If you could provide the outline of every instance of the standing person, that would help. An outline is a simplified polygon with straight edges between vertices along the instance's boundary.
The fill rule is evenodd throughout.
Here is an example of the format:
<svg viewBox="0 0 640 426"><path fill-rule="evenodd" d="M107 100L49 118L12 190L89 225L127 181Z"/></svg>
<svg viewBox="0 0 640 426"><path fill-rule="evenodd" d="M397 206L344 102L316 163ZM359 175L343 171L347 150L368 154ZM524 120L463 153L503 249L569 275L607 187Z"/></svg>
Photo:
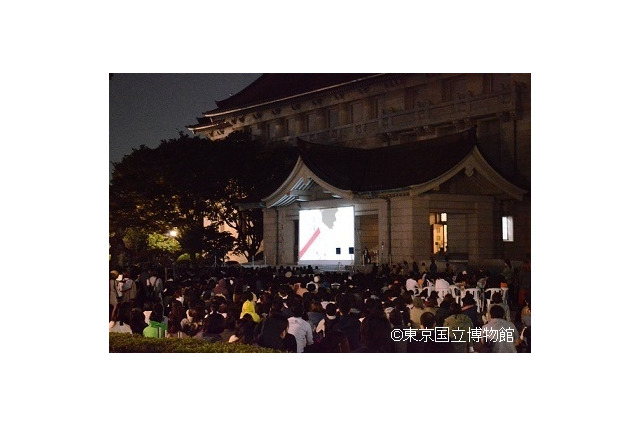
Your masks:
<svg viewBox="0 0 640 426"><path fill-rule="evenodd" d="M117 270L111 270L109 276L109 305L111 306L110 310L114 309L118 303L118 299L122 296L119 289L119 284L116 278L120 275Z"/></svg>
<svg viewBox="0 0 640 426"><path fill-rule="evenodd" d="M156 271L152 270L149 277L146 282L147 298L154 303L157 301L161 301L162 294L163 288L163 284L162 279L158 277Z"/></svg>
<svg viewBox="0 0 640 426"><path fill-rule="evenodd" d="M134 281L131 277L130 273L128 270L118 277L122 277L120 281L122 282L120 287L122 295L122 300L126 302L134 301L136 296L136 290L134 285Z"/></svg>
<svg viewBox="0 0 640 426"><path fill-rule="evenodd" d="M505 283L508 289L507 300L503 302L507 303L511 300L514 292L515 291L514 286L514 270L509 259L505 259L504 263L504 267L501 273L501 283L500 287L503 288Z"/></svg>
<svg viewBox="0 0 640 426"><path fill-rule="evenodd" d="M109 332L124 333L132 334L132 330L130 325L131 319L131 304L128 302L122 302L117 304L113 312L113 316L112 320L109 324Z"/></svg>
<svg viewBox="0 0 640 426"><path fill-rule="evenodd" d="M437 276L438 270L437 265L434 258L431 258L431 262L429 267L429 271L432 279L435 279Z"/></svg>
<svg viewBox="0 0 640 426"><path fill-rule="evenodd" d="M520 269L519 274L519 284L518 303L518 307L522 308L526 306L528 302L531 302L531 264L528 256L523 263Z"/></svg>
<svg viewBox="0 0 640 426"><path fill-rule="evenodd" d="M147 280L150 276L149 269L147 268L141 268L141 270L136 281L136 295L135 300L136 306L142 309L144 306L145 302L147 302L146 297L147 295L146 290L146 286Z"/></svg>
<svg viewBox="0 0 640 426"><path fill-rule="evenodd" d="M445 270L444 275L449 278L453 276L454 272L452 267L451 267L450 263L447 262L445 266Z"/></svg>

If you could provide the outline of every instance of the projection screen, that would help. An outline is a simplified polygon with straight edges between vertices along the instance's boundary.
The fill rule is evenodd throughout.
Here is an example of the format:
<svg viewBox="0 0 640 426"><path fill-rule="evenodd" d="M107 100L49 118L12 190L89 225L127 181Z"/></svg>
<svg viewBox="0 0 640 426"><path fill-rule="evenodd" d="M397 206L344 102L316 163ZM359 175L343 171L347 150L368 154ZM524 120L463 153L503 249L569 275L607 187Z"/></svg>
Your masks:
<svg viewBox="0 0 640 426"><path fill-rule="evenodd" d="M299 263L307 262L309 263L329 261L348 261L353 259L353 255L349 249L354 247L354 206L331 208L309 210L300 210L299 215Z"/></svg>

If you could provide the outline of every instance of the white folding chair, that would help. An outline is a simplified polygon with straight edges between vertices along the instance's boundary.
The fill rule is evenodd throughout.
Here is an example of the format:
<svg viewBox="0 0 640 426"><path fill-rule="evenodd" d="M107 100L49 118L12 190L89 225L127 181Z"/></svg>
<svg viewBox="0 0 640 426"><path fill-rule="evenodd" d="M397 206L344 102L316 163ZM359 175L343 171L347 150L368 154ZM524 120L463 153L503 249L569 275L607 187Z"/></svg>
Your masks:
<svg viewBox="0 0 640 426"><path fill-rule="evenodd" d="M450 291L452 295L458 304L460 304L460 301L462 297L461 290L458 288L454 286L450 286Z"/></svg>
<svg viewBox="0 0 640 426"><path fill-rule="evenodd" d="M452 294L452 290L450 289L437 289L439 290L434 290L437 292L438 296L438 304L440 305L442 302L446 294Z"/></svg>
<svg viewBox="0 0 640 426"><path fill-rule="evenodd" d="M499 288L490 288L485 290L490 292L489 298L488 296L485 301L485 311L488 311L489 306L492 298L495 293L501 293L503 297L503 302L505 299L503 290L505 289Z"/></svg>
<svg viewBox="0 0 640 426"><path fill-rule="evenodd" d="M476 288L467 288L462 292L465 293L461 296L464 297L467 293L471 293L476 303L476 307L479 312L481 312L483 307L483 303L481 297L481 293L480 289Z"/></svg>

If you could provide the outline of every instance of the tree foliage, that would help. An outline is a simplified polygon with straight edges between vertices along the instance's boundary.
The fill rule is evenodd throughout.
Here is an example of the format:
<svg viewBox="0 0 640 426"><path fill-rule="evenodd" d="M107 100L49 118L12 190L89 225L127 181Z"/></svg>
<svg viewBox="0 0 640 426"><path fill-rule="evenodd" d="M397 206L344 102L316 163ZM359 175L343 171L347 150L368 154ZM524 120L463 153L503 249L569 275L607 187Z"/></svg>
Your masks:
<svg viewBox="0 0 640 426"><path fill-rule="evenodd" d="M242 209L238 205L257 202L276 188L291 170L298 156L292 146L281 144L266 145L253 139L245 133L235 132L222 141L216 142L180 133L178 138L162 141L157 148L151 149L143 145L134 150L119 163L114 163L110 189L110 242L112 251L124 251L130 259L137 261L155 254L154 248L167 253L175 253L175 247L166 246L161 239L156 238L146 251L143 246L144 235L164 235L171 229L178 229L177 242L194 260L197 253L222 259L229 250L244 255L248 259L257 254L262 240L262 213L260 208ZM227 232L219 232L220 224L226 224L238 233L235 239Z"/></svg>

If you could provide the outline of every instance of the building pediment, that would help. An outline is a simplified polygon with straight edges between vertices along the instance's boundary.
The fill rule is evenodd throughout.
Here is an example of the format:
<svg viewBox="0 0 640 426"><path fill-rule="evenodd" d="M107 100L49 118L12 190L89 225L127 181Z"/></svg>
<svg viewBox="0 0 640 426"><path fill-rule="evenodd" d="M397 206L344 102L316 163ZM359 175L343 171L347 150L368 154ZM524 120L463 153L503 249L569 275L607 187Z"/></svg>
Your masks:
<svg viewBox="0 0 640 426"><path fill-rule="evenodd" d="M316 201L316 200L336 198L353 199L354 197L353 191L339 189L326 182L315 174L304 162L300 156L291 173L278 189L269 196L262 200L267 208L274 207L281 207L297 202Z"/></svg>
<svg viewBox="0 0 640 426"><path fill-rule="evenodd" d="M476 145L475 128L458 133L429 140L375 149L361 149L311 143L298 140L299 159L291 174L275 192L263 199L267 207L285 206L297 201L311 201L314 193L317 201L319 192L330 197L348 199L386 197L398 193L414 196L438 190L462 174L476 187L479 194L492 194L520 200L527 191L513 184L499 174L484 158Z"/></svg>

